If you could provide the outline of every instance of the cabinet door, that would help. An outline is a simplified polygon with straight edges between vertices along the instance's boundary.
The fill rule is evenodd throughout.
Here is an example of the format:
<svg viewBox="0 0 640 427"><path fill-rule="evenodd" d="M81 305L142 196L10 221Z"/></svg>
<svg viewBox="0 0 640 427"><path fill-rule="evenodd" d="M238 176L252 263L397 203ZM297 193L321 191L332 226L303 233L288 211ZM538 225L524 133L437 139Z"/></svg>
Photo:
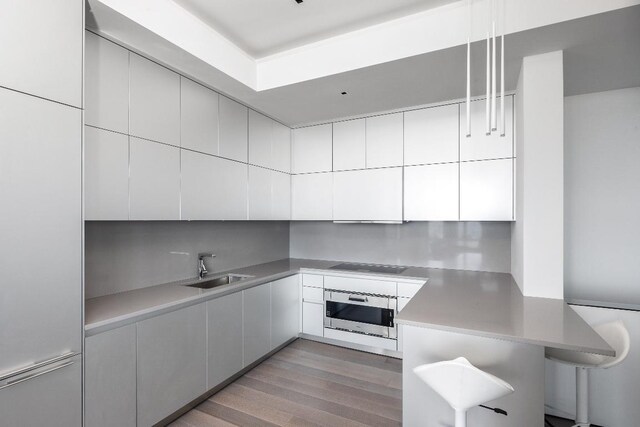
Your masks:
<svg viewBox="0 0 640 427"><path fill-rule="evenodd" d="M214 299L207 302L208 346L208 374L207 389L211 389L243 369L243 305L242 292L238 292L223 297Z"/></svg>
<svg viewBox="0 0 640 427"><path fill-rule="evenodd" d="M218 101L219 95L215 92L207 88L184 77L180 77L180 94L181 98L180 111L181 119L180 123L181 135L181 147L186 148L204 153L218 155Z"/></svg>
<svg viewBox="0 0 640 427"><path fill-rule="evenodd" d="M82 0L62 0L53 2L48 0L2 2L2 25L0 25L0 52L2 52L2 65L0 69L0 86L12 89L78 107L82 107L82 86L84 13Z"/></svg>
<svg viewBox="0 0 640 427"><path fill-rule="evenodd" d="M85 31L85 123L94 126L127 134L129 133L129 51L109 41L90 32Z"/></svg>
<svg viewBox="0 0 640 427"><path fill-rule="evenodd" d="M507 221L513 221L513 159L470 162L460 163L460 219L464 221L480 221L484 220Z"/></svg>
<svg viewBox="0 0 640 427"><path fill-rule="evenodd" d="M486 135L486 121L485 100L480 100L471 103L471 137L466 137L466 109L463 108L460 117L460 160L478 160L504 158L513 156L513 96L507 96L505 99L505 137L500 136L499 130L492 132L491 135ZM499 105L500 99L497 100Z"/></svg>
<svg viewBox="0 0 640 427"><path fill-rule="evenodd" d="M186 220L211 220L216 219L216 204L224 204L223 200L215 198L215 157L199 153L186 150L181 150L180 160L181 162L181 219Z"/></svg>
<svg viewBox="0 0 640 427"><path fill-rule="evenodd" d="M365 119L359 119L333 123L333 171L357 169L364 169L366 160L365 123Z"/></svg>
<svg viewBox="0 0 640 427"><path fill-rule="evenodd" d="M138 426L150 426L158 422L205 392L207 384L206 366L207 362L206 308L204 303L178 310L142 321L137 323L137 414Z"/></svg>
<svg viewBox="0 0 640 427"><path fill-rule="evenodd" d="M288 173L291 173L291 129L284 125L277 122L273 121L272 148L272 167L277 170Z"/></svg>
<svg viewBox="0 0 640 427"><path fill-rule="evenodd" d="M370 168L394 166L401 166L403 163L403 113L397 113L366 118L366 167Z"/></svg>
<svg viewBox="0 0 640 427"><path fill-rule="evenodd" d="M397 346L397 351L402 352L403 350L403 325L398 325ZM410 298L398 298L397 301L397 311L400 312L406 305L410 300Z"/></svg>
<svg viewBox="0 0 640 427"><path fill-rule="evenodd" d="M85 422L86 427L136 426L136 325L133 324L88 337L85 341Z"/></svg>
<svg viewBox="0 0 640 427"><path fill-rule="evenodd" d="M249 179L248 216L249 220L271 220L271 202L272 198L271 191L272 171L259 167L253 166L249 166Z"/></svg>
<svg viewBox="0 0 640 427"><path fill-rule="evenodd" d="M291 205L292 211L292 220L333 220L333 173L328 173L323 173L296 175L291 175L292 189Z"/></svg>
<svg viewBox="0 0 640 427"><path fill-rule="evenodd" d="M323 336L324 332L324 305L316 303L304 302L302 308L303 312L302 329L302 333L318 336Z"/></svg>
<svg viewBox="0 0 640 427"><path fill-rule="evenodd" d="M222 220L247 220L248 174L248 166L243 163L216 157L213 157L213 180L210 184L212 191L214 204L213 207L213 219Z"/></svg>
<svg viewBox="0 0 640 427"><path fill-rule="evenodd" d="M325 124L316 126L294 129L293 132L293 144L292 148L293 158L292 168L294 173L324 172L332 170L332 124Z"/></svg>
<svg viewBox="0 0 640 427"><path fill-rule="evenodd" d="M34 358L45 360L73 351L81 352L82 263L81 244L82 221L81 110L16 92L0 88L0 251L0 372L8 372L22 367ZM46 254L34 260L34 252L46 247Z"/></svg>
<svg viewBox="0 0 640 427"><path fill-rule="evenodd" d="M300 308L300 296L299 275L294 275L271 283L271 311L272 315L271 328L271 349L274 349L292 338L297 337L299 332Z"/></svg>
<svg viewBox="0 0 640 427"><path fill-rule="evenodd" d="M405 167L404 172L404 219L419 221L457 221L459 216L459 163L452 163Z"/></svg>
<svg viewBox="0 0 640 427"><path fill-rule="evenodd" d="M179 220L180 211L180 149L178 148L130 137L130 220Z"/></svg>
<svg viewBox="0 0 640 427"><path fill-rule="evenodd" d="M458 148L459 116L459 106L456 104L404 112L404 165L411 165L454 162L459 160Z"/></svg>
<svg viewBox="0 0 640 427"><path fill-rule="evenodd" d="M157 64L138 55L130 53L130 90L129 94L130 134L134 136L173 145L180 146L180 79L179 75Z"/></svg>
<svg viewBox="0 0 640 427"><path fill-rule="evenodd" d="M244 334L243 338L244 348L243 366L247 366L254 362L269 352L271 348L271 340L270 336L271 328L271 314L270 310L271 306L270 284L263 284L243 291L243 318Z"/></svg>
<svg viewBox="0 0 640 427"><path fill-rule="evenodd" d="M29 379L4 388L0 389L0 403L1 425L9 427L27 427L36 426L59 427L82 427L82 357L78 355L73 357L28 373ZM18 381L24 377L15 379Z"/></svg>
<svg viewBox="0 0 640 427"><path fill-rule="evenodd" d="M245 106L220 95L219 102L219 149L218 154L223 157L244 162L248 162L248 141L247 137L248 129L248 110Z"/></svg>
<svg viewBox="0 0 640 427"><path fill-rule="evenodd" d="M127 135L85 126L85 155L85 184L84 188L85 200L85 220L127 220L129 214L128 210L129 196L128 192L129 168L129 139Z"/></svg>
<svg viewBox="0 0 640 427"><path fill-rule="evenodd" d="M291 175L275 171L270 171L272 188L271 193L271 213L270 218L274 220L291 220Z"/></svg>
<svg viewBox="0 0 640 427"><path fill-rule="evenodd" d="M249 163L267 168L272 168L272 138L273 120L253 110L249 110L248 116L249 124L248 138L249 142Z"/></svg>
<svg viewBox="0 0 640 427"><path fill-rule="evenodd" d="M361 220L366 221L402 221L402 168L379 169L339 172L334 172L334 204L334 220L351 221Z"/></svg>

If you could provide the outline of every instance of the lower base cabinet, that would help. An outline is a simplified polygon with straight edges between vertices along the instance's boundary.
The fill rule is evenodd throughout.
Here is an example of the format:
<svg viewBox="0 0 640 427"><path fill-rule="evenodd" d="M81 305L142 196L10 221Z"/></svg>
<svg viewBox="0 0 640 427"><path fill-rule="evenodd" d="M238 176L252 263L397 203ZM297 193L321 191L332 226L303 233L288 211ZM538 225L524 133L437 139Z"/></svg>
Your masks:
<svg viewBox="0 0 640 427"><path fill-rule="evenodd" d="M244 329L243 334L244 350L243 365L247 366L254 362L269 352L271 348L271 304L270 285L267 283L243 291L243 321Z"/></svg>
<svg viewBox="0 0 640 427"><path fill-rule="evenodd" d="M89 337L85 341L85 426L90 427L107 427L111 426L136 427L136 325L132 324Z"/></svg>
<svg viewBox="0 0 640 427"><path fill-rule="evenodd" d="M303 324L302 331L306 334L318 336L323 336L324 326L324 308L323 304L319 303L303 302L302 306L303 314Z"/></svg>
<svg viewBox="0 0 640 427"><path fill-rule="evenodd" d="M299 276L297 275L275 281L271 283L271 351L291 339L298 336L300 331L299 324L300 315L299 311L300 303L300 295Z"/></svg>
<svg viewBox="0 0 640 427"><path fill-rule="evenodd" d="M208 375L207 386L208 390L215 387L236 373L242 370L243 366L243 300L242 291L222 297L207 302L208 346Z"/></svg>
<svg viewBox="0 0 640 427"><path fill-rule="evenodd" d="M150 426L160 421L205 392L207 387L206 370L207 357L206 314L205 303L202 303L138 322L137 327L138 348L137 353L137 411L138 427Z"/></svg>

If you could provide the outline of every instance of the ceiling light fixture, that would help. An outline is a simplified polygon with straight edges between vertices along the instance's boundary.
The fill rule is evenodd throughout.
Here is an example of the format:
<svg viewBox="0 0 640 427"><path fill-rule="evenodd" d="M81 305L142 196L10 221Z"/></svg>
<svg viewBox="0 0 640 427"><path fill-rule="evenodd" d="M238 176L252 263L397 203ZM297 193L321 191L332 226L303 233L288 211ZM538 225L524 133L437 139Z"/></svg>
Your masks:
<svg viewBox="0 0 640 427"><path fill-rule="evenodd" d="M347 95L347 93L348 92L345 91L341 92L341 95Z"/></svg>

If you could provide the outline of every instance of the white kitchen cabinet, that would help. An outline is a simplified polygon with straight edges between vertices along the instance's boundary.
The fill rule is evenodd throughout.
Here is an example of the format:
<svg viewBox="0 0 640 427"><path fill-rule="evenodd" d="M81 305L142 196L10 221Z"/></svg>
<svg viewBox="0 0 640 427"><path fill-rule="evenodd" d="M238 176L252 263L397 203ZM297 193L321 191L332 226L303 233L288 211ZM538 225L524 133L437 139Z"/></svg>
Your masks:
<svg viewBox="0 0 640 427"><path fill-rule="evenodd" d="M270 219L277 220L291 220L291 175L285 173L274 171L270 171L271 183L272 188L271 195L271 212Z"/></svg>
<svg viewBox="0 0 640 427"><path fill-rule="evenodd" d="M272 350L283 344L289 340L298 336L299 331L300 307L300 296L299 275L295 275L271 282L271 348Z"/></svg>
<svg viewBox="0 0 640 427"><path fill-rule="evenodd" d="M403 183L402 179L403 173L402 168L384 168L367 170L334 172L333 203L333 219L337 221L402 221L402 189Z"/></svg>
<svg viewBox="0 0 640 427"><path fill-rule="evenodd" d="M418 221L457 221L459 217L459 163L452 163L416 166L409 166L404 168L404 219Z"/></svg>
<svg viewBox="0 0 640 427"><path fill-rule="evenodd" d="M366 135L365 124L366 118L333 123L333 171L360 169L366 168Z"/></svg>
<svg viewBox="0 0 640 427"><path fill-rule="evenodd" d="M316 172L327 172L332 170L332 123L301 128L293 129L292 152L292 170L294 174Z"/></svg>
<svg viewBox="0 0 640 427"><path fill-rule="evenodd" d="M460 163L460 220L465 221L513 221L513 159L507 159L497 160L466 162Z"/></svg>
<svg viewBox="0 0 640 427"><path fill-rule="evenodd" d="M132 324L85 338L85 423L86 427L136 426L136 324Z"/></svg>
<svg viewBox="0 0 640 427"><path fill-rule="evenodd" d="M273 120L253 110L249 110L248 115L248 119L249 163L267 168L272 168L272 138Z"/></svg>
<svg viewBox="0 0 640 427"><path fill-rule="evenodd" d="M129 133L129 51L122 47L90 32L85 30L85 124L124 133Z"/></svg>
<svg viewBox="0 0 640 427"><path fill-rule="evenodd" d="M215 219L216 204L220 204L221 200L216 200L214 191L215 185L215 157L187 150L181 150L180 160L181 162L181 214L180 218L184 220L210 220Z"/></svg>
<svg viewBox="0 0 640 427"><path fill-rule="evenodd" d="M302 328L302 332L306 334L323 337L324 333L324 305L321 303L303 302L302 307L303 313Z"/></svg>
<svg viewBox="0 0 640 427"><path fill-rule="evenodd" d="M180 117L181 147L186 148L204 153L218 155L218 101L219 95L215 92L201 85L181 76L180 81Z"/></svg>
<svg viewBox="0 0 640 427"><path fill-rule="evenodd" d="M130 220L178 220L180 215L180 152L179 148L140 139L130 137Z"/></svg>
<svg viewBox="0 0 640 427"><path fill-rule="evenodd" d="M131 52L129 69L130 77L129 108L130 126L130 134L134 136L173 145L180 146L180 76L173 72L151 61Z"/></svg>
<svg viewBox="0 0 640 427"><path fill-rule="evenodd" d="M247 137L248 131L248 109L243 105L223 96L219 96L219 146L218 155L222 157L243 162L248 162L248 141Z"/></svg>
<svg viewBox="0 0 640 427"><path fill-rule="evenodd" d="M243 304L242 291L207 301L208 347L207 357L208 361L207 390L213 388L243 369Z"/></svg>
<svg viewBox="0 0 640 427"><path fill-rule="evenodd" d="M403 325L397 325L398 330L397 341L397 351L402 352L403 350ZM397 309L398 313L407 305L410 300L410 298L399 297L397 300Z"/></svg>
<svg viewBox="0 0 640 427"><path fill-rule="evenodd" d="M271 288L269 282L243 291L243 334L244 352L243 365L248 366L260 358L268 353L271 349Z"/></svg>
<svg viewBox="0 0 640 427"><path fill-rule="evenodd" d="M271 170L250 165L249 170L248 210L248 220L271 220L272 185Z"/></svg>
<svg viewBox="0 0 640 427"><path fill-rule="evenodd" d="M321 173L294 175L291 176L291 220L333 220L333 175L330 171L326 173Z"/></svg>
<svg viewBox="0 0 640 427"><path fill-rule="evenodd" d="M411 165L454 162L459 161L459 146L458 142L459 130L459 104L447 105L404 112L404 165Z"/></svg>
<svg viewBox="0 0 640 427"><path fill-rule="evenodd" d="M213 202L213 219L220 220L247 220L248 174L248 167L246 164L222 158L212 157L213 181L207 184L211 186Z"/></svg>
<svg viewBox="0 0 640 427"><path fill-rule="evenodd" d="M138 322L137 329L137 426L144 427L154 425L205 392L207 385L207 352L206 311L205 302Z"/></svg>
<svg viewBox="0 0 640 427"><path fill-rule="evenodd" d="M2 65L0 69L0 86L81 108L82 104L84 10L82 0L62 0L53 2L49 0L32 0L28 1L2 1L2 25L0 25L0 52L2 52Z"/></svg>
<svg viewBox="0 0 640 427"><path fill-rule="evenodd" d="M500 136L499 129L486 136L486 107L485 100L479 100L471 102L471 137L466 137L466 108L461 107L460 122L460 161L506 158L513 156L513 96L505 96L505 137ZM500 124L500 97L497 100L498 128Z"/></svg>
<svg viewBox="0 0 640 427"><path fill-rule="evenodd" d="M371 168L395 166L403 166L403 113L390 114L370 117L366 117L366 167Z"/></svg>
<svg viewBox="0 0 640 427"><path fill-rule="evenodd" d="M129 139L127 135L85 126L85 136L84 140L85 154L85 184L84 188L85 220L127 220L129 213L128 174L129 176Z"/></svg>
<svg viewBox="0 0 640 427"><path fill-rule="evenodd" d="M273 127L272 132L272 168L282 172L291 173L291 129L283 124L273 121L272 124Z"/></svg>

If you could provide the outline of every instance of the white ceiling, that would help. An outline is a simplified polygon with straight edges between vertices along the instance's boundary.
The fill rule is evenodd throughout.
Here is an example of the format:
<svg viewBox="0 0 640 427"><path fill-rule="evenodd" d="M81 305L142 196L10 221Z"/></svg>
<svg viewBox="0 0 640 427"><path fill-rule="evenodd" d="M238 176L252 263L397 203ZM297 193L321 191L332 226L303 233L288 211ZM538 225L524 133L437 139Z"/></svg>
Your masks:
<svg viewBox="0 0 640 427"><path fill-rule="evenodd" d="M458 0L306 0L299 5L293 0L172 0L177 4L223 35L254 58L259 58L283 51L384 22L457 1Z"/></svg>

